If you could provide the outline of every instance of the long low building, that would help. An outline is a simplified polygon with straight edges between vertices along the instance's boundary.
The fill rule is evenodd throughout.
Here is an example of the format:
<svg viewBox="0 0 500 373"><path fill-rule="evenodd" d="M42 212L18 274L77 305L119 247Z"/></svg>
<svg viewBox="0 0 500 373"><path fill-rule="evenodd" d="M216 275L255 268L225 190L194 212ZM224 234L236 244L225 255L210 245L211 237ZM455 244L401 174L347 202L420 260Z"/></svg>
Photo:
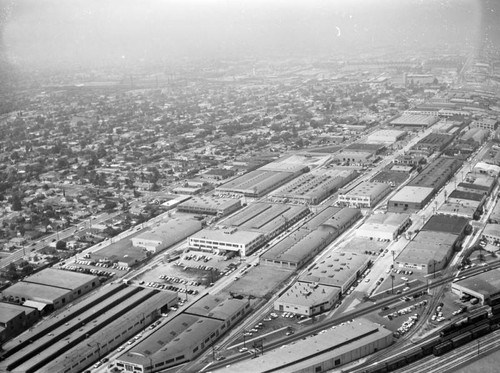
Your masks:
<svg viewBox="0 0 500 373"><path fill-rule="evenodd" d="M371 262L371 257L367 255L358 253L338 251L334 251L329 255L320 263L316 263L310 266L307 273L299 277L299 281L310 283L315 283L338 287L341 293L345 293L355 282L369 266Z"/></svg>
<svg viewBox="0 0 500 373"><path fill-rule="evenodd" d="M285 202L293 202L316 205L356 178L359 174L354 170L330 169L323 169L319 170L315 170L300 176L272 193L271 196L274 199L278 198Z"/></svg>
<svg viewBox="0 0 500 373"><path fill-rule="evenodd" d="M297 281L284 291L274 303L274 309L280 311L291 312L298 315L311 316L330 310L339 299L341 294L340 288L321 284Z"/></svg>
<svg viewBox="0 0 500 373"><path fill-rule="evenodd" d="M290 181L301 174L308 171L308 167L296 164L288 164L285 162L274 162L241 176L226 183L221 186L216 188L217 191L224 193L233 193L242 195L253 198L259 198Z"/></svg>
<svg viewBox="0 0 500 373"><path fill-rule="evenodd" d="M214 198L207 196L202 196L200 197L194 197L182 203L178 207L178 212L184 212L198 214L203 214L221 216L225 216L230 214L236 211L242 207L240 199L224 198Z"/></svg>
<svg viewBox="0 0 500 373"><path fill-rule="evenodd" d="M333 330L329 329L325 332L312 337L304 338L286 346L286 348L280 348L269 350L253 359L247 359L216 371L222 373L245 372L255 372L257 367L259 372L266 373L276 372L287 373L314 373L338 370L341 366L357 360L390 346L393 342L393 333L380 325L362 318L337 326ZM263 347L265 350L265 342Z"/></svg>
<svg viewBox="0 0 500 373"><path fill-rule="evenodd" d="M302 228L292 234L272 247L263 254L260 259L260 263L265 265L276 266L283 268L297 269L300 268L334 240L350 226L362 217L360 210L348 208L333 208L331 207L324 210L304 224Z"/></svg>
<svg viewBox="0 0 500 373"><path fill-rule="evenodd" d="M474 297L480 300L481 304L485 304L488 303L489 299L500 294L500 269L493 269L452 283L452 292L462 297L462 296L466 295Z"/></svg>
<svg viewBox="0 0 500 373"><path fill-rule="evenodd" d="M439 157L432 162L419 174L412 179L407 185L409 186L428 187L433 188L435 192L441 189L462 165L462 161L455 158Z"/></svg>
<svg viewBox="0 0 500 373"><path fill-rule="evenodd" d="M266 239L272 239L303 218L311 212L306 206L298 205L258 202L260 203L254 203L225 220L220 223L220 226L229 227L236 227L242 230L257 232L265 235Z"/></svg>
<svg viewBox="0 0 500 373"><path fill-rule="evenodd" d="M40 316L38 309L31 307L22 306L22 305L0 302L0 343L2 343L27 329L39 320Z"/></svg>
<svg viewBox="0 0 500 373"><path fill-rule="evenodd" d="M72 301L84 294L98 287L100 284L99 278L96 276L50 268L47 268L33 275L29 276L6 289L2 293L3 297L11 302L23 303L29 300L39 302L47 305L46 311L50 311L62 307Z"/></svg>
<svg viewBox="0 0 500 373"><path fill-rule="evenodd" d="M425 128L429 127L438 122L439 118L437 116L429 115L423 115L417 114L411 113L413 114L404 114L390 122L391 125L396 127L411 128Z"/></svg>
<svg viewBox="0 0 500 373"><path fill-rule="evenodd" d="M131 239L133 246L143 248L152 253L158 253L175 244L183 240L202 229L202 223L196 219L186 218L174 218L155 226L149 230L141 233Z"/></svg>
<svg viewBox="0 0 500 373"><path fill-rule="evenodd" d="M115 365L119 368L139 373L160 371L189 361L198 356L213 345L217 339L227 332L249 312L250 306L247 301L235 299L223 299L216 296L206 295L182 313L174 318L158 329L154 333L125 353L118 357Z"/></svg>
<svg viewBox="0 0 500 373"><path fill-rule="evenodd" d="M383 214L376 214L369 216L366 220L356 231L356 236L366 237L372 239L385 240L392 241L411 225L410 214L389 213Z"/></svg>
<svg viewBox="0 0 500 373"><path fill-rule="evenodd" d="M121 283L106 286L64 312L57 315L38 324L25 333L16 338L15 343L8 343L3 346L2 360L0 364L0 370L5 371L21 372L74 373L82 371L125 342L149 324L158 319L163 312L167 312L170 307L178 302L178 293L167 291L159 291L155 289L145 289L141 287L128 287Z"/></svg>
<svg viewBox="0 0 500 373"><path fill-rule="evenodd" d="M382 144L391 145L402 139L406 136L407 132L402 130L388 129L381 129L374 132L368 135L366 139L367 143L376 144Z"/></svg>
<svg viewBox="0 0 500 373"><path fill-rule="evenodd" d="M426 274L430 274L444 269L453 255L454 247L458 239L456 235L447 233L428 231L420 231L417 235L403 250L395 259L395 263L398 268L407 269L416 269L421 271Z"/></svg>
<svg viewBox="0 0 500 373"><path fill-rule="evenodd" d="M404 186L389 199L387 203L387 212L404 213L417 212L426 206L432 198L434 194L434 189L429 187L411 186Z"/></svg>

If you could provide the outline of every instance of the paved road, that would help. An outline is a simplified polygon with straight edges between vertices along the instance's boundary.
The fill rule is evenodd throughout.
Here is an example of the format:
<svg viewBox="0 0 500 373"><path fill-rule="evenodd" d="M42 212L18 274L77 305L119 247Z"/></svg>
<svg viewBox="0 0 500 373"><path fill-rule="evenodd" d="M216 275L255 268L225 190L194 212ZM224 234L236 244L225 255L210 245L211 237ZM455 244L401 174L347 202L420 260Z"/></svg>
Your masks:
<svg viewBox="0 0 500 373"><path fill-rule="evenodd" d="M49 244L58 240L62 240L72 236L77 230L88 227L92 224L99 224L120 214L122 212L114 212L112 213L105 213L98 215L93 219L84 221L76 225L44 237L33 245L22 248L14 252L6 258L2 259L0 262L0 268L3 268L20 259L24 256L42 249L49 245Z"/></svg>

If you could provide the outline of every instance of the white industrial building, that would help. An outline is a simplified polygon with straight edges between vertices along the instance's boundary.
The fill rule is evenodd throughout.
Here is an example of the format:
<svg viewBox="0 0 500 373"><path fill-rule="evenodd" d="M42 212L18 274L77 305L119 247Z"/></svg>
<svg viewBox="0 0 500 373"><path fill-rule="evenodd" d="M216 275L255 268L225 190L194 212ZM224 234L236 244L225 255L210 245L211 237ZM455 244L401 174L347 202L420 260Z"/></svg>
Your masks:
<svg viewBox="0 0 500 373"><path fill-rule="evenodd" d="M404 138L407 132L402 130L387 129L383 129L374 132L369 135L366 140L367 143L386 144L392 144Z"/></svg>
<svg viewBox="0 0 500 373"><path fill-rule="evenodd" d="M375 214L370 216L356 231L356 236L365 237L372 239L392 241L411 225L410 214L390 213L385 214Z"/></svg>
<svg viewBox="0 0 500 373"><path fill-rule="evenodd" d="M250 254L263 244L265 240L265 236L261 233L250 231L241 230L234 227L223 229L205 229L198 232L189 237L188 242L189 247L196 250L213 252L216 253L224 253L229 251L238 252L243 257Z"/></svg>
<svg viewBox="0 0 500 373"><path fill-rule="evenodd" d="M322 313L331 309L339 299L341 294L340 288L316 283L310 283L298 281L285 290L275 302L274 307L275 310L289 312L300 315L309 316Z"/></svg>
<svg viewBox="0 0 500 373"><path fill-rule="evenodd" d="M152 229L142 233L131 239L133 246L137 247L141 247L153 253L157 253L177 243L202 229L202 225L200 221L193 219L174 218L162 223L158 226L153 227Z"/></svg>

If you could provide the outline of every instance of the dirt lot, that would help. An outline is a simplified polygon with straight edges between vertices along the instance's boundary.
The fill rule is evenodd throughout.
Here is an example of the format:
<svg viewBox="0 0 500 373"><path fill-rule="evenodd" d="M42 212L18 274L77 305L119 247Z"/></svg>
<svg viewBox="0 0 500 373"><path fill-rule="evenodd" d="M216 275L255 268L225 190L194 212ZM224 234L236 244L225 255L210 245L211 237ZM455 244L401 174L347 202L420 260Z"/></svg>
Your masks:
<svg viewBox="0 0 500 373"><path fill-rule="evenodd" d="M377 253L381 250L385 250L390 243L390 242L374 240L370 240L363 237L355 237L346 244L340 248L343 250L351 252L362 253L369 251L373 253Z"/></svg>
<svg viewBox="0 0 500 373"><path fill-rule="evenodd" d="M293 273L289 270L259 265L258 267L251 267L242 275L241 275L239 280L233 282L230 286L225 289L225 291L241 294L246 296L250 295L259 298L263 297L289 278Z"/></svg>

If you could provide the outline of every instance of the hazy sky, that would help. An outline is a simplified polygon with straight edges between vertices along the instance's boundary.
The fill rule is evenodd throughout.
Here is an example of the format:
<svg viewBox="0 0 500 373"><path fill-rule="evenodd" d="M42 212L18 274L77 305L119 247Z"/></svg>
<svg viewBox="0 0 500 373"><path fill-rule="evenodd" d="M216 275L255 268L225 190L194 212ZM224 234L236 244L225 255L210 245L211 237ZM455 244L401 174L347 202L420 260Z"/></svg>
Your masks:
<svg viewBox="0 0 500 373"><path fill-rule="evenodd" d="M485 4L492 0L0 0L1 15L0 22L0 55L14 63L57 63L61 61L136 60L174 59L180 56L209 57L230 57L235 55L326 54L334 54L354 47L396 45L412 48L428 43L455 42L471 43L475 41L481 28ZM496 20L496 13L489 17Z"/></svg>

